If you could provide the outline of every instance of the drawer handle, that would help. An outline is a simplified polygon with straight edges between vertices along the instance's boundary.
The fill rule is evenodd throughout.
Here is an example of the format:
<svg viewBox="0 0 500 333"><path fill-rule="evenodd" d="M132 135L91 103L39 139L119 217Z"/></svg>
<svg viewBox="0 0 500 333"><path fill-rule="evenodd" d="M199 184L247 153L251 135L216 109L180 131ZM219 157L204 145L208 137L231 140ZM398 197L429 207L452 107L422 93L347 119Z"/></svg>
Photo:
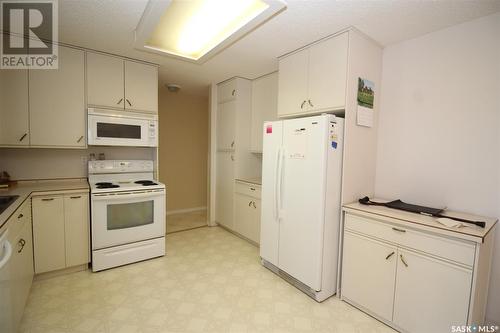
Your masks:
<svg viewBox="0 0 500 333"><path fill-rule="evenodd" d="M120 105L123 100L123 98L121 98L117 103L117 105Z"/></svg>
<svg viewBox="0 0 500 333"><path fill-rule="evenodd" d="M387 255L385 259L387 260L392 257L395 253L394 251L392 252L388 255Z"/></svg>
<svg viewBox="0 0 500 333"><path fill-rule="evenodd" d="M305 105L306 101L304 100L301 105L301 109L303 109L304 105Z"/></svg>
<svg viewBox="0 0 500 333"><path fill-rule="evenodd" d="M81 135L77 141L77 143L80 143L84 137L82 134L82 137Z"/></svg>
<svg viewBox="0 0 500 333"><path fill-rule="evenodd" d="M393 227L392 226L392 230L399 232L405 233L406 231L406 230Z"/></svg>
<svg viewBox="0 0 500 333"><path fill-rule="evenodd" d="M21 213L22 214L19 214L17 218L20 219L25 216Z"/></svg>
<svg viewBox="0 0 500 333"><path fill-rule="evenodd" d="M55 199L53 198L43 198L42 201L52 201Z"/></svg>
<svg viewBox="0 0 500 333"><path fill-rule="evenodd" d="M254 201L252 201L252 205L254 209L256 209L256 205Z"/></svg>
<svg viewBox="0 0 500 333"><path fill-rule="evenodd" d="M23 251L25 244L26 246L26 242L25 240L21 238L18 242L18 244L22 247L16 252L21 253Z"/></svg>
<svg viewBox="0 0 500 333"><path fill-rule="evenodd" d="M402 262L405 266L405 267L409 267L409 266L405 260L402 254L400 254L400 258Z"/></svg>
<svg viewBox="0 0 500 333"><path fill-rule="evenodd" d="M248 205L250 207L252 203L252 201L250 201Z"/></svg>
<svg viewBox="0 0 500 333"><path fill-rule="evenodd" d="M251 191L255 191L255 188L250 188Z"/></svg>
<svg viewBox="0 0 500 333"><path fill-rule="evenodd" d="M308 102L311 107L315 107L314 106L309 98Z"/></svg>
<svg viewBox="0 0 500 333"><path fill-rule="evenodd" d="M19 140L19 142L23 141L23 140L27 135L27 133L26 133L23 135L22 136Z"/></svg>
<svg viewBox="0 0 500 333"><path fill-rule="evenodd" d="M70 196L70 199L77 199L81 198L81 196Z"/></svg>
<svg viewBox="0 0 500 333"><path fill-rule="evenodd" d="M231 95L234 96L235 96L236 91L237 90L233 89Z"/></svg>
<svg viewBox="0 0 500 333"><path fill-rule="evenodd" d="M132 107L132 105L130 101L128 100L130 99L126 99L126 100L130 107Z"/></svg>

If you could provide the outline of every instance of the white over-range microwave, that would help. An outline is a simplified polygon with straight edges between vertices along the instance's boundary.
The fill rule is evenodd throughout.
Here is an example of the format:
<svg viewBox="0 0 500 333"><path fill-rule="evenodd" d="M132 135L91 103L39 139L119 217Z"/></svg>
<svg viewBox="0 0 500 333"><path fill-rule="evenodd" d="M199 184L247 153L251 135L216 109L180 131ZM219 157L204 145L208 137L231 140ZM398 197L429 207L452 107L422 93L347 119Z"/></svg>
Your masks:
<svg viewBox="0 0 500 333"><path fill-rule="evenodd" d="M92 108L88 108L88 145L115 146L153 147L158 147L158 115L137 113L126 111L120 111Z"/></svg>

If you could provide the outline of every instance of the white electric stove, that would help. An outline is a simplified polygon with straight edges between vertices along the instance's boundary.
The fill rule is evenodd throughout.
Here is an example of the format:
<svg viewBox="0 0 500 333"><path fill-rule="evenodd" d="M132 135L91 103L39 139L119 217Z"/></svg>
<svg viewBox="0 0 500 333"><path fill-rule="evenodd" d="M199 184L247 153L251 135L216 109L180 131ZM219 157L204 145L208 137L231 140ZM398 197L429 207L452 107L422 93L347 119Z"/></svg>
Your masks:
<svg viewBox="0 0 500 333"><path fill-rule="evenodd" d="M166 191L165 185L154 179L154 166L152 161L138 160L100 160L98 161L89 161L88 167L91 192L92 226L92 268L94 272L135 262L165 255Z"/></svg>

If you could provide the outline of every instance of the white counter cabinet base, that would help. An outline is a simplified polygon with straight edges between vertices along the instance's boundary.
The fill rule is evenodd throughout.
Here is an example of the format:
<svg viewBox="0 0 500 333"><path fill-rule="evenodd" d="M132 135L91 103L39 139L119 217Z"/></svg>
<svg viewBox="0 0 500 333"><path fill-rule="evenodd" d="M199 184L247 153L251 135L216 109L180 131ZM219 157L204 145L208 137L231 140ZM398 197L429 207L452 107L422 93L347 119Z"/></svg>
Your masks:
<svg viewBox="0 0 500 333"><path fill-rule="evenodd" d="M89 202L88 193L68 193L66 194L53 194L38 196L33 196L32 200L33 210L33 233L34 247L35 273L38 274L59 270L75 266L88 264L90 260L89 235Z"/></svg>
<svg viewBox="0 0 500 333"><path fill-rule="evenodd" d="M343 236L341 298L398 330L405 332L442 332L449 331L452 325L460 325L482 324L484 320L491 259L491 249L497 219L477 218L488 222L486 228L468 227L454 230L440 225L431 217L378 207L361 206L357 203L344 206L345 214Z"/></svg>
<svg viewBox="0 0 500 333"><path fill-rule="evenodd" d="M245 238L257 244L260 244L260 224L261 202L261 186L257 184L253 184L243 181L236 180L235 184L234 203L235 217L234 222L234 231Z"/></svg>

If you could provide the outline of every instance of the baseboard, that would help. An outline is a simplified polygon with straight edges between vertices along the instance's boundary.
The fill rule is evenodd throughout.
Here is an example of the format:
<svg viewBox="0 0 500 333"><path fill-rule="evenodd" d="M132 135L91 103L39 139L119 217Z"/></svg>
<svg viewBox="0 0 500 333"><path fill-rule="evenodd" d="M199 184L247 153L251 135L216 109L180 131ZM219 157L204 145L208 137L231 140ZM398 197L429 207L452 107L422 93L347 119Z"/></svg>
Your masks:
<svg viewBox="0 0 500 333"><path fill-rule="evenodd" d="M167 211L166 215L172 215L177 214L194 212L199 211L205 210L208 208L205 206L201 207L194 207L192 208L175 210Z"/></svg>

